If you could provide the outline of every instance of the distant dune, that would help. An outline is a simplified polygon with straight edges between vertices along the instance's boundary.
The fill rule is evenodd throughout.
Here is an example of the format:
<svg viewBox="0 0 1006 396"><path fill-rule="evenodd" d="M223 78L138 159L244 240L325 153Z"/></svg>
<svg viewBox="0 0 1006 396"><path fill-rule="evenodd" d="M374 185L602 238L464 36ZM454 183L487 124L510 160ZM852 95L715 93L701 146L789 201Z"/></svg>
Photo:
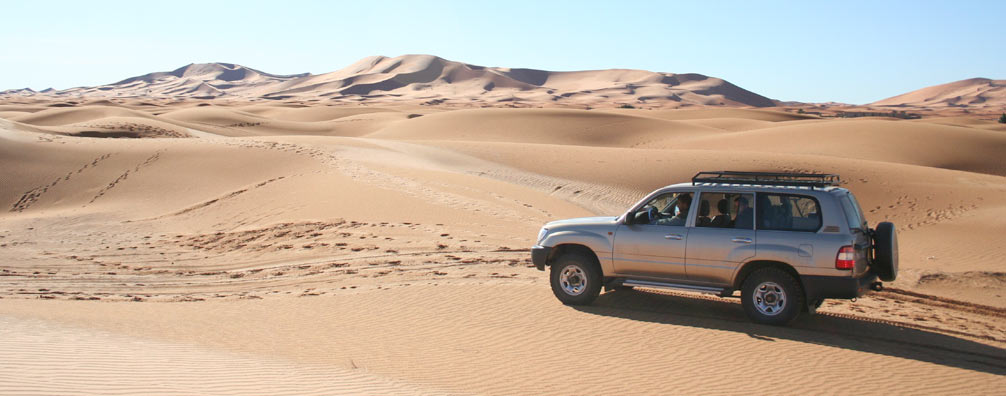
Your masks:
<svg viewBox="0 0 1006 396"><path fill-rule="evenodd" d="M168 72L154 72L103 85L59 90L22 88L0 91L0 100L34 99L47 101L72 100L70 106L94 100L178 100L267 101L307 105L330 104L448 105L454 107L522 107L601 108L629 107L650 109L711 108L758 108L775 107L788 110L805 109L811 114L830 116L876 116L892 110L920 112L928 117L967 114L972 111L989 116L1006 108L1006 80L974 78L928 87L863 105L833 102L815 103L775 100L737 86L723 79L695 73L681 74L630 69L556 71L522 68L488 67L453 61L430 55L405 55L396 57L374 56L364 58L340 70L321 74L304 73L288 75L273 74L231 63L190 64Z"/></svg>
<svg viewBox="0 0 1006 396"><path fill-rule="evenodd" d="M1006 107L1006 80L993 80L985 78L973 78L924 88L875 102L871 105L882 106L946 107L953 107L1002 108Z"/></svg>
<svg viewBox="0 0 1006 396"><path fill-rule="evenodd" d="M219 98L323 101L328 102L383 102L437 104L445 103L475 105L610 107L629 105L673 108L692 105L747 107L774 107L772 100L734 85L724 80L699 74L680 74L621 69L561 72L531 69L487 67L452 61L429 55L405 55L393 58L378 56L365 58L341 70L322 74L274 75L239 65L224 63L191 64L169 72L155 72L105 85L44 92L37 92L26 88L0 92L0 96L43 96L55 98Z"/></svg>

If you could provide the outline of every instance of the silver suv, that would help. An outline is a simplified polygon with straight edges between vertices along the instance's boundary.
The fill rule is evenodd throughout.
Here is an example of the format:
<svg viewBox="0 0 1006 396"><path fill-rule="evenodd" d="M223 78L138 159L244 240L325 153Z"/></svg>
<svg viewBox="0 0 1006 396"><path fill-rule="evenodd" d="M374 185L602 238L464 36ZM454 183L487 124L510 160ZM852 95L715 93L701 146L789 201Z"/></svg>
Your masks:
<svg viewBox="0 0 1006 396"><path fill-rule="evenodd" d="M893 281L897 274L898 258L895 225L884 221L871 230L852 192L839 186L839 176L827 174L740 172L699 172L690 183L675 184L654 191L618 217L590 217L549 222L540 231L531 257L539 271L551 266L551 286L556 298L568 305L590 305L603 289L662 288L709 293L729 298L739 289L744 311L754 322L779 325L789 323L803 311L813 312L827 298L853 299L873 290L882 290L881 281Z"/></svg>

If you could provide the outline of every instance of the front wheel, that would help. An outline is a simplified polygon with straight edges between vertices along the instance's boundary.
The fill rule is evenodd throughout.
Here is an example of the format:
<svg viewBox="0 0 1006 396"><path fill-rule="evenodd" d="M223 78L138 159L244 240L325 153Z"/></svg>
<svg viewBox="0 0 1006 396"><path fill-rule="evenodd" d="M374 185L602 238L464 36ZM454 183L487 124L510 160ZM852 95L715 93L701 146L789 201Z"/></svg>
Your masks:
<svg viewBox="0 0 1006 396"><path fill-rule="evenodd" d="M804 298L802 290L796 279L785 271L775 268L763 268L752 273L744 282L742 288L742 304L747 315L753 322L772 325L785 325L794 320L799 314L804 304Z"/></svg>
<svg viewBox="0 0 1006 396"><path fill-rule="evenodd" d="M602 285L602 275L598 263L593 259L577 253L566 253L559 257L551 266L550 280L553 293L562 303L569 305L588 305L596 299L600 292Z"/></svg>

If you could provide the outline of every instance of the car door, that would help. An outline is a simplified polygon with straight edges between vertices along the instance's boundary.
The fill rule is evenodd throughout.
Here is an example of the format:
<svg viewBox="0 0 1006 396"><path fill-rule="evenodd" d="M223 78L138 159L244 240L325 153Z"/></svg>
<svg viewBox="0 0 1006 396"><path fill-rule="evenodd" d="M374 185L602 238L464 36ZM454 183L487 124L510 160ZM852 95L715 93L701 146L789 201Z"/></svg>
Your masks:
<svg viewBox="0 0 1006 396"><path fill-rule="evenodd" d="M822 219L820 215L820 205L815 197L797 194L758 192L757 202L757 236L760 247L759 255L784 262L798 268L812 266L815 253L815 246L820 238L817 233L822 226ZM830 253L830 258L836 253Z"/></svg>
<svg viewBox="0 0 1006 396"><path fill-rule="evenodd" d="M685 265L685 252L688 235L687 219L691 211L691 205L686 213L676 213L679 201L691 200L692 192L673 192L659 195L642 206L641 210L652 206L660 215L646 224L622 224L616 230L614 239L613 264L617 275L682 280L686 278Z"/></svg>
<svg viewBox="0 0 1006 396"><path fill-rule="evenodd" d="M698 205L704 208L713 207L717 209L712 221L696 221L695 227L689 229L686 247L686 273L689 281L718 285L724 285L729 283L733 274L741 263L755 255L756 249L756 233L754 229L754 193L702 192L697 201Z"/></svg>

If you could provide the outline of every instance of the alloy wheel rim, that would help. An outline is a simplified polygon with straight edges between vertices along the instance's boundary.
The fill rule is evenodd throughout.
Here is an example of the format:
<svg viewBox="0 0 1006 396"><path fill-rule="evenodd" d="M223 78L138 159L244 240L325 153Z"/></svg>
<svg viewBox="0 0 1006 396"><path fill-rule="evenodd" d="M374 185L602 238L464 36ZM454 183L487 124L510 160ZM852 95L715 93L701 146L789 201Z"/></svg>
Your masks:
<svg viewBox="0 0 1006 396"><path fill-rule="evenodd" d="M761 314L769 316L775 316L781 313L786 307L788 300L785 290L778 284L774 282L763 282L756 287L752 297L753 302L755 307Z"/></svg>
<svg viewBox="0 0 1006 396"><path fill-rule="evenodd" d="M572 296L576 296L581 294L586 290L587 278L584 270L576 265L569 265L562 270L559 281L561 287L565 293Z"/></svg>

